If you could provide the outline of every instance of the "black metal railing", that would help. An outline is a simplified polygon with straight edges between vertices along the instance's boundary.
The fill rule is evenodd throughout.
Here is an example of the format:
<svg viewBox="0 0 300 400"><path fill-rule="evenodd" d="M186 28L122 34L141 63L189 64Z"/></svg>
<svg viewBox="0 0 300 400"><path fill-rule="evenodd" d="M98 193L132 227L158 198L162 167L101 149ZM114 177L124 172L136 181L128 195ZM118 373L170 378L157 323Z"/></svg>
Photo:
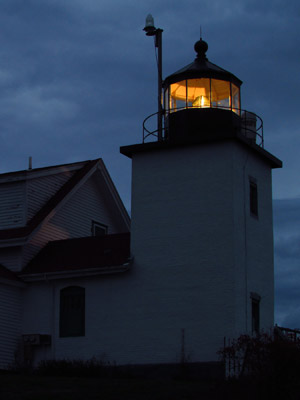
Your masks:
<svg viewBox="0 0 300 400"><path fill-rule="evenodd" d="M240 130L243 135L255 143L259 146L263 148L264 147L263 124L263 120L256 114L247 110L243 109L233 109L226 107L218 107L218 109L224 109L232 112L240 116L241 121ZM143 143L150 141L154 141L158 140L158 131L156 123L158 114L158 112L155 112L147 117L143 122ZM167 137L166 132L168 129L168 116L174 112L175 112L190 108L191 109L195 109L195 107L184 107L180 108L169 109L167 112L163 110L162 129L162 141ZM154 130L148 125L155 125Z"/></svg>

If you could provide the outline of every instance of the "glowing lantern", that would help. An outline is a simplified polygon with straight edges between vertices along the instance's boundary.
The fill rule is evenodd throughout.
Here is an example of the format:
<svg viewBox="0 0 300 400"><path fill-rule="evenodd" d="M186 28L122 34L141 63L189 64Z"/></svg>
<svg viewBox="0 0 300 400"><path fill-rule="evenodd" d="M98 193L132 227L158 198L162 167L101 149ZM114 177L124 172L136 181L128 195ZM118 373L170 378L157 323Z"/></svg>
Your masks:
<svg viewBox="0 0 300 400"><path fill-rule="evenodd" d="M206 56L208 46L206 42L201 39L194 46L197 56L194 62L166 78L164 82L164 107L167 114L184 109L193 108L219 108L229 110L234 112L240 116L240 86L242 82L231 73L209 62Z"/></svg>

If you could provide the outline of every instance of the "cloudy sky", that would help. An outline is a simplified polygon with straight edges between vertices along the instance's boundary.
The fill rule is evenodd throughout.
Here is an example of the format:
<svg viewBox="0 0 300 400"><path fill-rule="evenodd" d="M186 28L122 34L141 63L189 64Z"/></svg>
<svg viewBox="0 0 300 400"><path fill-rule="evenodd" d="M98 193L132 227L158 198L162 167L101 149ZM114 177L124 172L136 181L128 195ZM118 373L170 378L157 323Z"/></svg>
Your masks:
<svg viewBox="0 0 300 400"><path fill-rule="evenodd" d="M264 120L265 149L284 161L284 169L274 171L273 178L276 285L276 322L285 326L300 328L300 188L299 181L300 161L299 157L300 139L299 119L300 65L300 2L295 0L115 0L0 0L0 173L27 168L29 155L33 157L33 168L102 157L105 162L127 208L130 209L130 160L119 154L119 146L142 142L142 120L156 110L156 85L157 79L153 38L146 37L143 30L146 15L151 12L155 19L155 25L163 29L163 76L165 77L191 62L195 56L193 45L199 38L201 24L203 39L208 42L209 48L207 55L210 61L232 72L242 80L242 107L259 114Z"/></svg>

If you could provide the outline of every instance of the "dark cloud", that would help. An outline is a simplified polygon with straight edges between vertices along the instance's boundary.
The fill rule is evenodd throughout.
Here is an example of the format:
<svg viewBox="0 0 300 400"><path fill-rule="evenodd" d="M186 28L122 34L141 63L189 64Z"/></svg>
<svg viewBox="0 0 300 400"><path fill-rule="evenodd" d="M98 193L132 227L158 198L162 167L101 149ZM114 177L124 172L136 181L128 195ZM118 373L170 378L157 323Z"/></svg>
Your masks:
<svg viewBox="0 0 300 400"><path fill-rule="evenodd" d="M154 0L150 3L144 0L83 0L2 0L0 7L0 172L26 168L28 156L33 156L34 167L103 157L127 208L130 208L130 160L119 154L119 146L142 141L142 120L157 109L157 76L153 39L145 36L143 29L146 15L152 12L157 27L163 28L163 71L164 77L192 62L195 56L193 45L199 37L201 24L203 37L209 43L208 58L214 63L232 72L242 80L242 107L255 112L263 118L266 149L284 160L284 170L274 170L274 195L276 199L294 198L290 200L275 201L274 210L276 281L276 313L278 321L298 326L299 309L298 288L299 238L300 192L299 177L300 161L298 155L300 144L298 109L300 47L298 41L300 26L300 3L296 1L266 0L244 0L240 2L229 0L190 0L186 2L173 0Z"/></svg>
<svg viewBox="0 0 300 400"><path fill-rule="evenodd" d="M274 201L274 231L275 253L275 316L279 325L295 328L300 328L300 197L299 199L277 200Z"/></svg>

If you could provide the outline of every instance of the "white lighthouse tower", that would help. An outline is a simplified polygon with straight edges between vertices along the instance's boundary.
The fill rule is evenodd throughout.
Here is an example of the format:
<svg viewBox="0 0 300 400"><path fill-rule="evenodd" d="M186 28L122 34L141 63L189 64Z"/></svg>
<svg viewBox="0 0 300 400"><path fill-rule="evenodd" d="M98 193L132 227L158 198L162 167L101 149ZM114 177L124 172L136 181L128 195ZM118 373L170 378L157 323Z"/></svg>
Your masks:
<svg viewBox="0 0 300 400"><path fill-rule="evenodd" d="M133 279L138 277L138 305L135 312L136 324L138 328L137 342L143 350L144 362L173 362L181 341L186 357L193 362L217 360L216 353L224 344L224 337L233 338L243 333L253 334L273 328L274 296L272 202L271 170L282 166L281 161L264 149L262 123L260 117L241 109L240 87L242 83L236 76L208 61L206 56L207 44L201 39L195 45L196 57L195 61L166 78L163 83L163 119L160 132L149 132L145 127L143 143L122 147L120 152L132 159L132 212L131 251L134 258Z"/></svg>

